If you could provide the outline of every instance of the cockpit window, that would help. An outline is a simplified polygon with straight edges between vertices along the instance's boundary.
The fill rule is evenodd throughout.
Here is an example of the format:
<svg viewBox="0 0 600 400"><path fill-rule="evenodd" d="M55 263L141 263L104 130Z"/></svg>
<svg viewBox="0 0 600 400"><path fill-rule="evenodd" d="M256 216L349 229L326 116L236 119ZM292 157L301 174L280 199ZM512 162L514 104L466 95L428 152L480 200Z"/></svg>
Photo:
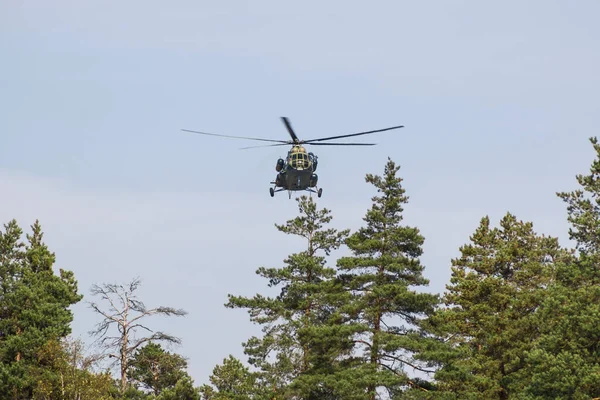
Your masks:
<svg viewBox="0 0 600 400"><path fill-rule="evenodd" d="M305 153L292 153L290 157L290 159L289 163L292 168L297 169L305 169L309 167L309 159L307 154Z"/></svg>

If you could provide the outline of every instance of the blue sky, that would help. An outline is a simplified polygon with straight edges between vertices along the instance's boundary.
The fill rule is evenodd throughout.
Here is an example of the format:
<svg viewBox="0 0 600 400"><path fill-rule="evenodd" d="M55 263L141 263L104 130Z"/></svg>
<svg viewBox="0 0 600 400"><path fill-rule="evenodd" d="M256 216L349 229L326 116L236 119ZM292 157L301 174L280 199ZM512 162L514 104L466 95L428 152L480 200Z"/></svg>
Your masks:
<svg viewBox="0 0 600 400"><path fill-rule="evenodd" d="M267 285L253 273L260 265L278 267L289 252L302 251L304 242L279 234L273 226L297 215L296 203L285 196L268 197L276 160L286 152L281 147L238 151L250 142L199 136L179 130L183 128L226 134L288 139L279 116L289 116L298 135L305 139L401 125L405 128L364 138L379 145L362 148L316 148L323 196L318 202L333 211L335 227L357 229L374 193L364 181L365 173L381 173L388 156L399 164L409 199L404 221L420 228L426 239L423 260L432 292L441 292L448 281L450 262L485 214L495 223L508 211L533 222L537 232L558 236L567 245L566 210L554 192L576 188L575 175L588 170L594 155L587 138L598 134L600 103L599 3L594 1L414 2L384 1L370 3L353 1L307 2L224 2L92 1L14 2L0 0L0 110L0 218L4 223L15 217L24 228L39 217L60 266L74 271L87 301L91 284L143 278L140 295L148 305L170 305L188 310L187 318L149 321L152 326L182 337L183 345L175 350L189 358L190 372L198 384L205 382L213 367L230 353L242 358L241 343L259 330L250 324L245 312L224 309L228 294L268 293ZM74 335L85 338L97 319L83 302L75 307Z"/></svg>

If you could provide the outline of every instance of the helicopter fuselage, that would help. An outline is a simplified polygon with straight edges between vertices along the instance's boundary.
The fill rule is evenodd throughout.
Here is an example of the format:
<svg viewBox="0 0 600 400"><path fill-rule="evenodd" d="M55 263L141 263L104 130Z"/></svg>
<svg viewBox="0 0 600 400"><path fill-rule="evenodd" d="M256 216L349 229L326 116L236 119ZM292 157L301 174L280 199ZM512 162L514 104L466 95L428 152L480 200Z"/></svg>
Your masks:
<svg viewBox="0 0 600 400"><path fill-rule="evenodd" d="M316 186L318 181L318 177L315 173L317 165L317 156L312 153L307 153L304 147L296 145L290 150L285 160L281 158L277 161L275 169L278 173L274 182L275 186L281 190L295 191L310 190Z"/></svg>
<svg viewBox="0 0 600 400"><path fill-rule="evenodd" d="M277 175L275 182L276 187L280 187L286 190L296 191L301 190L306 190L307 188L316 186L317 180L316 174L313 173L312 169L298 170L286 165Z"/></svg>

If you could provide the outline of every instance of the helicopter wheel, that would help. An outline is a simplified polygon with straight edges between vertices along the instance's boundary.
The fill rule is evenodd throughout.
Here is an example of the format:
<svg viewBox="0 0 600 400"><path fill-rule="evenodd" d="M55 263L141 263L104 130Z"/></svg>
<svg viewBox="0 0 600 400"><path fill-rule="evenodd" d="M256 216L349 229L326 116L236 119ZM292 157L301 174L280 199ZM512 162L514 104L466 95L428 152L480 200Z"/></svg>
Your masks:
<svg viewBox="0 0 600 400"><path fill-rule="evenodd" d="M271 198L272 197L274 197L274 190L273 188L269 188Z"/></svg>
<svg viewBox="0 0 600 400"><path fill-rule="evenodd" d="M319 189L317 194L319 198L321 197L322 193L322 188Z"/></svg>

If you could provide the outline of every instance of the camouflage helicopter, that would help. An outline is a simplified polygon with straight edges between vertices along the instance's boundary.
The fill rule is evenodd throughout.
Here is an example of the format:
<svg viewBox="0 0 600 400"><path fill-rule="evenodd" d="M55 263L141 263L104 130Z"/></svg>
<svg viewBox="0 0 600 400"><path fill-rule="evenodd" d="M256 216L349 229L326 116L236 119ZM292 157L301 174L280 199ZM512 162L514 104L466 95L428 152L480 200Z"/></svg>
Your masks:
<svg viewBox="0 0 600 400"><path fill-rule="evenodd" d="M321 143L324 141L348 137L363 135L395 129L401 128L404 126L397 126L381 129L357 133L321 138L306 140L300 140L295 133L287 117L280 117L285 125L292 140L280 140L237 136L223 135L183 129L183 131L213 136L253 140L268 142L276 142L276 144L246 147L240 149L247 149L261 147L266 147L292 145L292 147L288 152L286 158L279 158L276 163L275 169L278 173L274 181L269 182L275 186L268 189L272 198L276 192L287 191L290 199L292 191L308 191L317 194L320 198L322 194L322 188L317 188L318 177L316 173L318 162L318 158L314 153L306 151L304 145L331 145L354 146L372 146L376 143Z"/></svg>

